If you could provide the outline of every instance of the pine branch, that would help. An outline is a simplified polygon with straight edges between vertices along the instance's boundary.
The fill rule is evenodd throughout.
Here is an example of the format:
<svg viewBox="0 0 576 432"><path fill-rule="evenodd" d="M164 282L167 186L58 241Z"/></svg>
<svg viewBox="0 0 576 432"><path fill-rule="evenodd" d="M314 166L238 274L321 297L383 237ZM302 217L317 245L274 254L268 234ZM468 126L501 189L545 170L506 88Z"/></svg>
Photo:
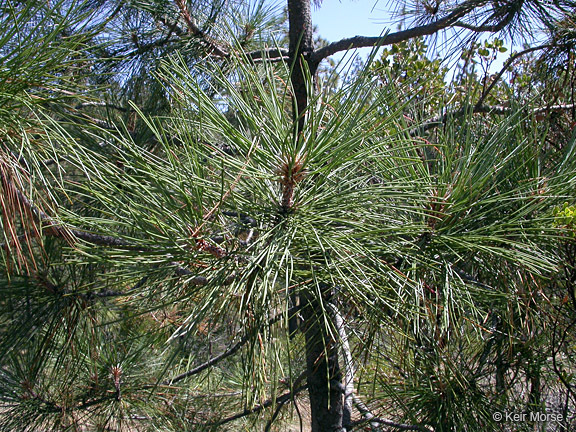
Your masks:
<svg viewBox="0 0 576 432"><path fill-rule="evenodd" d="M287 398L281 400L277 400L277 404L276 409L270 419L266 424L264 432L269 432L271 428L273 423L278 416L283 406L291 400L293 400L293 397ZM294 388L294 387L299 388L301 383L306 376L306 372L302 372L295 380L291 387ZM303 386L302 389L306 388L306 386ZM295 396L296 392L295 394L292 396Z"/></svg>
<svg viewBox="0 0 576 432"><path fill-rule="evenodd" d="M294 388L294 390L285 393L275 398L271 398L265 401L261 404L254 407L232 415L215 423L208 425L217 427L259 412L276 404L283 406L284 404L293 399L299 393L307 388L306 384ZM296 379L295 384L301 382L307 374L304 372Z"/></svg>
<svg viewBox="0 0 576 432"><path fill-rule="evenodd" d="M375 423L394 428L400 430L412 431L429 432L434 432L434 430L423 426L398 423L390 420L384 419L374 416L365 404L355 395L353 395L354 404L364 418L362 420L351 423L353 429L361 426L368 422L371 424Z"/></svg>
<svg viewBox="0 0 576 432"><path fill-rule="evenodd" d="M452 268L454 271L464 282L473 284L487 290L493 291L495 289L494 288L477 280L476 278L462 270L453 265Z"/></svg>
<svg viewBox="0 0 576 432"><path fill-rule="evenodd" d="M573 319L567 327L563 331L559 342L557 339L557 330L559 319L558 315L554 320L552 334L552 363L554 372L566 389L568 394L572 394L572 398L576 399L576 388L570 381L566 379L566 371L559 368L557 360L558 353L562 348L565 345L567 336L571 334L571 330L570 329L576 325L576 319Z"/></svg>
<svg viewBox="0 0 576 432"><path fill-rule="evenodd" d="M225 57L229 56L229 52L223 46L218 43L199 28L195 19L191 15L184 0L176 0L176 3L185 22L188 28L190 34L200 39L203 43L207 45L211 53L219 57Z"/></svg>
<svg viewBox="0 0 576 432"><path fill-rule="evenodd" d="M76 109L80 109L90 107L101 107L109 109L112 109L123 112L133 111L133 109L132 108L128 108L105 102L83 102L83 103L76 104L74 108Z"/></svg>
<svg viewBox="0 0 576 432"><path fill-rule="evenodd" d="M168 28L169 32L168 36L171 36L172 32L179 36L181 36L186 33L186 31L180 27L176 21L172 23L168 22L167 18L160 16L155 17L155 19L160 23L164 25Z"/></svg>
<svg viewBox="0 0 576 432"><path fill-rule="evenodd" d="M275 410L273 414L266 424L264 431L265 432L270 432L273 424L276 419L280 413L281 410L286 403L291 400L290 398L286 398L281 401L277 401L277 405Z"/></svg>
<svg viewBox="0 0 576 432"><path fill-rule="evenodd" d="M41 396L36 393L31 389L26 389L26 393L34 400L39 402L44 405L42 409L51 412L64 412L66 408L62 406Z"/></svg>
<svg viewBox="0 0 576 432"><path fill-rule="evenodd" d="M388 34L384 36L369 37L367 36L357 36L340 40L330 44L313 52L310 59L310 63L317 64L324 59L340 51L345 51L356 48L391 45L417 37L430 35L457 24L459 20L476 8L485 4L487 2L480 0L470 0L458 6L450 13L445 17L428 24Z"/></svg>
<svg viewBox="0 0 576 432"><path fill-rule="evenodd" d="M196 375L226 358L231 356L237 352L260 330L255 328L254 330L246 334L234 345L222 353L199 365L192 369L174 377L163 381L159 384L164 385L170 385L177 382L194 375ZM268 320L267 325L269 326L280 320L285 315L279 314ZM295 310L290 309L287 314L295 313ZM157 385L149 385L145 388L152 388Z"/></svg>
<svg viewBox="0 0 576 432"><path fill-rule="evenodd" d="M288 50L279 48L270 48L268 49L252 51L245 54L250 60L256 60L265 59L269 61L274 61L289 60L289 54Z"/></svg>
<svg viewBox="0 0 576 432"><path fill-rule="evenodd" d="M454 27L459 27L479 33L482 32L492 32L492 33L500 31L508 24L510 23L514 16L513 14L507 18L496 24L491 25L485 24L476 26L476 25L469 24L464 22L457 22Z"/></svg>
<svg viewBox="0 0 576 432"><path fill-rule="evenodd" d="M79 410L86 409L104 402L110 401L116 399L116 395L114 394L109 394L105 396L100 398L91 400L83 403L79 405L74 408L75 410Z"/></svg>
<svg viewBox="0 0 576 432"><path fill-rule="evenodd" d="M381 432L380 425L384 425L394 427L401 430L411 430L431 432L429 429L416 425L409 425L397 423L388 420L377 418L359 398L355 393L354 384L354 365L343 318L338 309L334 304L330 303L328 305L335 318L336 328L338 332L340 341L339 345L342 351L346 370L345 377L345 405L354 405L358 410L364 419L359 422L352 422L348 425L343 425L355 427L366 423L370 423L370 429L374 432Z"/></svg>
<svg viewBox="0 0 576 432"><path fill-rule="evenodd" d="M502 30L513 21L513 19L517 16L519 9L512 7L508 6L508 10L495 10L493 15L486 20L483 24L477 25L467 23L459 21L454 25L478 33L485 32L489 32L493 33L498 32ZM496 23L492 24L487 23L494 18L498 19Z"/></svg>
<svg viewBox="0 0 576 432"><path fill-rule="evenodd" d="M123 57L131 57L137 55L144 54L156 48L160 48L171 43L175 43L180 42L181 38L173 38L171 34L170 34L165 37L150 42L145 44L138 44L135 49L126 53ZM122 55L120 51L118 52L113 52L110 56L110 58L114 58Z"/></svg>
<svg viewBox="0 0 576 432"><path fill-rule="evenodd" d="M157 48L161 48L172 43L177 43L182 41L182 37L172 37L172 33L166 36L145 44L138 44L135 49L133 49L124 55L126 57L131 57L136 55L145 54ZM211 38L201 32L198 34L192 34L192 36L196 38L199 44L201 44L207 48L208 54L214 55L217 57L224 58L229 57L230 53L226 49ZM113 58L120 55L120 53L114 53L109 57Z"/></svg>
<svg viewBox="0 0 576 432"><path fill-rule="evenodd" d="M247 333L234 345L227 350L196 367L172 378L162 381L161 385L170 385L185 379L194 375L196 375L221 361L226 358L231 356L237 352L253 337L253 333ZM151 388L155 387L155 385L145 387L147 388Z"/></svg>
<svg viewBox="0 0 576 432"><path fill-rule="evenodd" d="M348 411L347 422L351 421L352 408L353 404L353 396L355 392L354 386L355 374L355 368L343 317L336 305L332 303L327 303L334 317L335 326L338 332L339 338L339 344L344 361L345 376L344 381L345 390L344 399L344 409ZM371 425L373 432L380 432L379 428L375 425ZM349 425L344 423L343 426L347 427Z"/></svg>
<svg viewBox="0 0 576 432"><path fill-rule="evenodd" d="M261 404L254 407L228 417L216 423L210 425L216 426L220 426L250 415L257 413L271 406L275 403L280 404L284 404L288 401L294 398L294 396L306 388L308 386L304 385L296 389L292 392L287 392L278 397L274 399L272 398L267 400Z"/></svg>
<svg viewBox="0 0 576 432"><path fill-rule="evenodd" d="M63 225L55 221L43 211L36 206L17 188L13 187L17 199L21 206L27 209L34 219L44 227L42 234L62 238L70 243L75 239L79 239L91 244L99 246L117 247L125 249L143 251L148 251L153 250L133 243L124 239L112 236L102 235L80 230ZM197 275L193 272L176 262L169 263L174 267L175 274L179 276L189 276L196 275L188 281L196 286L204 286L209 282L206 277ZM0 177L3 182L12 184L10 180L0 171ZM30 234L18 235L17 240L26 241ZM9 247L9 244L3 242L0 246L5 249ZM230 282L227 278L225 284ZM96 294L96 296L105 296Z"/></svg>

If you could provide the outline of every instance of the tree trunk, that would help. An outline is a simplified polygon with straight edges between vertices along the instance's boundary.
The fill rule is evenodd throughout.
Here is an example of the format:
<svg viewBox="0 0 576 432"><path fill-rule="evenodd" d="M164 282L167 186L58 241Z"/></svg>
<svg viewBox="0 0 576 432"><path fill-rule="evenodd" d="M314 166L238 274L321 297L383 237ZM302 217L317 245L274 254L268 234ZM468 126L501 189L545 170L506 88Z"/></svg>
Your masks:
<svg viewBox="0 0 576 432"><path fill-rule="evenodd" d="M301 301L303 322L302 326L306 343L307 381L311 412L311 432L343 432L344 394L343 378L338 356L339 347L329 328L335 329L335 316L327 309L323 309L318 297L311 293ZM309 0L288 0L289 30L289 54L291 61L291 82L294 94L293 111L296 139L298 139L305 125L305 113L308 103L307 74L314 76L318 65L309 62L314 49L313 44L313 31L311 17L311 6ZM328 286L323 286L321 296L326 305L330 300L330 290Z"/></svg>
<svg viewBox="0 0 576 432"><path fill-rule="evenodd" d="M309 295L304 301L302 315L304 319L303 328L306 344L307 380L311 413L311 432L344 432L343 423L345 388L343 384L343 375L339 365L338 353L339 349L338 342L334 338L328 326L325 319L335 320L333 314L329 309L322 314L322 307L317 296ZM328 302L329 298L323 300Z"/></svg>
<svg viewBox="0 0 576 432"><path fill-rule="evenodd" d="M308 95L306 87L306 68L313 75L317 66L310 65L308 61L313 51L313 31L311 17L311 8L309 0L288 0L289 28L289 56L291 60L292 71L291 76L291 81L294 93L294 118L298 120L297 134L302 131L304 124L304 118L303 116L308 104Z"/></svg>

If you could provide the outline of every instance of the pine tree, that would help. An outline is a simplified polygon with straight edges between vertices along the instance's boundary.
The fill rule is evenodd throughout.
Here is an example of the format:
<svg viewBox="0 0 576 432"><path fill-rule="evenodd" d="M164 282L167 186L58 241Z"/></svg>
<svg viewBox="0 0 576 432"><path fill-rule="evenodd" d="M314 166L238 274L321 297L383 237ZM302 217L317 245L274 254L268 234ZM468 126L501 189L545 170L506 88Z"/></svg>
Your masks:
<svg viewBox="0 0 576 432"><path fill-rule="evenodd" d="M0 155L3 242L1 320L0 429L7 430L224 430L228 427L265 430L310 422L311 431L377 430L476 431L498 428L494 413L546 407L546 395L566 395L564 420L575 402L569 374L575 364L569 351L574 312L574 264L570 264L574 227L575 140L566 130L573 103L568 92L552 104L540 104L543 92L517 104L512 96L522 85L483 83L464 67L470 87L453 99L427 95L417 103L434 102L439 115L433 118L404 94L414 81L384 85L376 77L386 77L373 55L364 68L338 88L323 88L318 65L330 55L356 47L391 45L451 29L465 29L466 36L520 30L527 16L546 25L551 39L541 49L570 56L573 3L501 2L419 3L413 27L379 37L358 37L315 47L309 0L287 1L287 50L273 37L282 17L261 3L250 9L241 2L124 2L9 4L2 11L1 51L6 54L0 72L2 151ZM489 105L489 93L506 99L506 104ZM550 389L554 372L564 387ZM569 82L574 72L554 69Z"/></svg>

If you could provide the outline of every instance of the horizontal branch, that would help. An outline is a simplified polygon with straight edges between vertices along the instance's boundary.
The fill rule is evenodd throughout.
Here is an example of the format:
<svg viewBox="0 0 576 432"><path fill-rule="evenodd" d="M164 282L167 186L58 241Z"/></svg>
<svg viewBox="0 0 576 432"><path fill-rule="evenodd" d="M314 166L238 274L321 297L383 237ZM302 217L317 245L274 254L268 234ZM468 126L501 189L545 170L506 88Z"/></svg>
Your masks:
<svg viewBox="0 0 576 432"><path fill-rule="evenodd" d="M240 350L251 338L253 336L252 333L247 333L234 345L227 350L196 367L172 378L165 380L160 384L165 385L170 385L185 379L192 376L196 375L221 361L226 358L231 356ZM155 387L153 386L147 386L150 387Z"/></svg>
<svg viewBox="0 0 576 432"><path fill-rule="evenodd" d="M187 38L193 38L207 49L208 53L218 57L225 57L229 56L229 52L222 46L217 43L206 35L202 33L203 34L195 34L179 36L175 37L171 34L145 44L137 44L135 48L125 54L124 57L131 57L137 55L145 54L157 48L161 48L172 43L178 43ZM114 58L123 55L119 52L115 52L110 57Z"/></svg>
<svg viewBox="0 0 576 432"><path fill-rule="evenodd" d="M471 0L457 7L449 14L443 18L428 24L388 34L384 36L369 37L367 36L357 36L340 40L330 44L313 52L310 59L310 63L317 64L322 60L338 52L356 48L383 46L394 44L417 37L430 35L456 24L459 19L463 17L475 8L485 3L483 1Z"/></svg>
<svg viewBox="0 0 576 432"><path fill-rule="evenodd" d="M112 109L123 112L133 111L133 109L132 108L128 108L105 102L85 102L77 104L77 105L73 108L78 109L90 107L101 107L109 109Z"/></svg>
<svg viewBox="0 0 576 432"><path fill-rule="evenodd" d="M83 240L89 243L94 245L115 247L119 247L131 249L142 250L143 248L128 241L121 238L116 237L107 235L102 235L79 230L75 229L66 228L65 230L76 238ZM56 228L60 233L63 229L54 225L50 225L51 228Z"/></svg>
<svg viewBox="0 0 576 432"><path fill-rule="evenodd" d="M554 111L567 111L571 110L576 109L576 103L571 103L573 104L560 104L552 105L545 107L543 107L535 108L531 110L531 114L539 114L548 113Z"/></svg>
<svg viewBox="0 0 576 432"><path fill-rule="evenodd" d="M506 20L499 23L490 25L486 24L478 25L478 26L463 22L459 22L455 23L454 27L459 27L479 33L482 32L497 32L502 30L507 24Z"/></svg>
<svg viewBox="0 0 576 432"><path fill-rule="evenodd" d="M490 291L494 291L494 288L490 286L479 281L478 280L478 279L462 270L452 265L452 268L454 271L464 282L469 283Z"/></svg>
<svg viewBox="0 0 576 432"><path fill-rule="evenodd" d="M155 18L158 23L160 23L167 27L169 31L169 36L173 33L179 36L181 36L186 33L184 29L180 27L176 21L171 23L167 19L167 17L163 16L156 16Z"/></svg>
<svg viewBox="0 0 576 432"><path fill-rule="evenodd" d="M271 398L267 400L261 404L254 407L250 409L246 409L241 412L228 417L214 424L214 426L221 426L249 415L257 413L265 409L270 407L276 403L279 404L283 404L293 398L296 394L305 389L308 386L304 385L299 387L292 392L287 392L276 398Z"/></svg>
<svg viewBox="0 0 576 432"><path fill-rule="evenodd" d="M152 41L146 44L138 44L135 48L124 55L130 57L137 55L144 54L154 49L163 47L170 44L181 42L182 38L189 37L185 32L176 32L177 38L170 34L165 37ZM247 58L254 61L259 60L280 61L289 59L289 50L281 48L269 48L256 50L245 53ZM198 33L192 33L191 36L195 38L197 42L206 46L209 53L215 57L222 58L229 58L233 53L202 32ZM110 106L110 108L121 110L126 110L122 107ZM119 53L115 53L112 57L119 55ZM88 103L82 105L94 105Z"/></svg>
<svg viewBox="0 0 576 432"><path fill-rule="evenodd" d="M168 35L168 36L155 40L145 44L137 44L136 48L122 55L121 51L113 52L110 56L111 58L122 57L131 57L135 55L139 55L144 54L155 49L156 48L160 48L172 43L176 43L181 41L181 38L173 38L172 35Z"/></svg>
<svg viewBox="0 0 576 432"><path fill-rule="evenodd" d="M28 209L30 213L36 221L42 225L44 235L62 238L68 241L75 239L80 239L90 244L98 246L117 247L125 249L141 251L152 250L133 243L127 240L117 237L97 234L64 226L54 220L47 214L32 203L18 188L14 188L17 199L22 206ZM206 277L198 275L176 262L171 262L170 265L174 267L175 274L178 276L194 276L188 282L197 286L204 286L209 282ZM18 241L26 239L27 233L17 237ZM5 248L9 247L8 243L0 244L0 247ZM2 174L2 179L6 182L11 181Z"/></svg>
<svg viewBox="0 0 576 432"><path fill-rule="evenodd" d="M169 385L182 380L191 376L196 375L224 359L233 355L241 348L255 335L256 331L254 330L248 333L247 333L235 344L224 352L197 366L192 369L174 377L161 382L161 385ZM284 316L282 313L271 318L267 321L267 325L271 325L277 322ZM295 308L288 310L288 314L295 313ZM151 385L146 387L149 388L153 387L156 385Z"/></svg>
<svg viewBox="0 0 576 432"><path fill-rule="evenodd" d="M483 105L471 107L470 106L450 111L438 117L429 120L410 131L410 136L414 137L424 132L444 124L450 119L460 117L469 114L475 114L482 113L486 114L505 115L509 114L515 111L513 108L499 105ZM548 106L530 109L527 113L533 115L547 113L555 111L564 111L576 109L576 104L557 104Z"/></svg>
<svg viewBox="0 0 576 432"><path fill-rule="evenodd" d="M289 60L289 53L287 49L275 48L268 48L270 49L258 50L246 53L247 57L252 60L264 59L271 60Z"/></svg>
<svg viewBox="0 0 576 432"><path fill-rule="evenodd" d="M274 422L278 416L283 406L288 402L293 399L293 398L300 390L298 389L291 397L287 397L282 399L281 400L277 399L277 406L275 411L268 421L265 427L264 432L269 432ZM301 383L307 375L307 371L303 371L296 379L291 386L291 388L299 388L300 386ZM306 388L306 386L303 386L302 389Z"/></svg>
<svg viewBox="0 0 576 432"><path fill-rule="evenodd" d="M246 416L257 413L276 404L283 405L295 397L298 393L307 388L307 385L297 386L297 383L301 382L306 375L304 371L295 381L295 386L294 390L285 393L275 398L271 398L265 401L261 404L249 409L246 409L239 413L234 414L211 425L216 426L221 426Z"/></svg>
<svg viewBox="0 0 576 432"><path fill-rule="evenodd" d="M459 21L454 26L459 27L479 33L482 32L489 32L493 33L498 32L502 30L513 21L518 12L516 8L505 11L502 15L501 11L495 11L495 14L498 14L500 19L499 21L493 24L487 24L492 19L497 17L494 15L486 20L483 24L477 25L472 24Z"/></svg>
<svg viewBox="0 0 576 432"><path fill-rule="evenodd" d="M194 285L198 286L202 286L206 285L210 282L206 277L198 275L190 270L186 268L181 266L178 262L172 262L171 264L175 269L175 274L178 276L189 276L196 275L189 281Z"/></svg>
<svg viewBox="0 0 576 432"><path fill-rule="evenodd" d="M353 401L355 406L362 415L363 419L352 423L353 428L363 425L366 423L375 424L379 424L391 427L400 430L414 431L427 432L432 432L434 431L424 426L399 423L390 420L384 419L374 416L365 404L355 395L353 395Z"/></svg>

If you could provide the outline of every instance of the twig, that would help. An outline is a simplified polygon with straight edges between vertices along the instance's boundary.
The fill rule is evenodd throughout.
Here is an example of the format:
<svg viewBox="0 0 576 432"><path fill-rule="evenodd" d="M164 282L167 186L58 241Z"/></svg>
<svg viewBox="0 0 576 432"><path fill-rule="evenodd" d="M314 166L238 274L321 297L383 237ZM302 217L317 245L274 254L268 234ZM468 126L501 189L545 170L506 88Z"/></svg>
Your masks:
<svg viewBox="0 0 576 432"><path fill-rule="evenodd" d="M278 416L283 406L294 397L290 398L286 398L281 401L277 400L278 404L272 416L265 426L264 432L269 432L272 425L275 420ZM294 382L291 387L299 387L301 382L306 376L306 372L304 370L297 378Z"/></svg>
<svg viewBox="0 0 576 432"><path fill-rule="evenodd" d="M468 113L474 114L481 113L486 113L498 115L506 115L513 112L513 108L497 105L483 105L479 106L469 106L458 109L457 110L449 111L442 115L431 119L410 131L410 136L413 137L420 135L422 133L446 123L448 119L460 117ZM565 111L574 109L576 104L560 104L556 105L535 108L529 111L530 114L540 114L555 111Z"/></svg>
<svg viewBox="0 0 576 432"><path fill-rule="evenodd" d="M477 280L475 277L458 268L454 265L450 266L454 271L463 281L480 287L487 290L494 291L494 288Z"/></svg>
<svg viewBox="0 0 576 432"><path fill-rule="evenodd" d="M292 391L287 392L276 398L271 398L267 400L261 404L254 407L235 414L217 422L209 425L217 426L221 426L225 424L229 423L238 419L261 411L277 403L282 405L293 399L296 394L307 388L307 385L303 385L296 388Z"/></svg>
<svg viewBox="0 0 576 432"><path fill-rule="evenodd" d="M112 109L123 112L133 111L133 109L131 108L127 108L113 104L112 104L105 102L85 102L77 104L74 108L79 109L89 107L102 107L110 109Z"/></svg>
<svg viewBox="0 0 576 432"><path fill-rule="evenodd" d="M188 269L175 262L172 262L171 265L175 267L175 274L178 276L190 276L196 274ZM200 286L208 285L209 281L205 276L196 275L190 281L193 285Z"/></svg>
<svg viewBox="0 0 576 432"><path fill-rule="evenodd" d="M172 378L162 381L161 385L170 385L185 379L191 376L196 375L212 366L216 364L220 361L235 354L238 351L250 340L254 333L247 333L234 345L227 350L196 367ZM146 388L155 387L155 385L151 385Z"/></svg>
<svg viewBox="0 0 576 432"><path fill-rule="evenodd" d="M188 28L190 34L199 38L203 41L216 56L223 57L227 57L229 54L227 50L204 32L198 27L195 19L191 16L186 4L183 0L175 0L175 1Z"/></svg>
<svg viewBox="0 0 576 432"><path fill-rule="evenodd" d="M168 22L168 20L164 17L155 17L156 20L160 23L168 27L169 32L168 36L171 36L172 32L181 37L184 33L185 35L185 30L180 27L176 21L172 23Z"/></svg>
<svg viewBox="0 0 576 432"><path fill-rule="evenodd" d="M285 49L277 48L268 48L270 49L258 50L246 53L247 57L252 60L257 60L264 59L272 61L289 60L289 51Z"/></svg>
<svg viewBox="0 0 576 432"><path fill-rule="evenodd" d="M501 13L499 14L501 19L497 23L493 24L487 24L487 22L493 18L495 18L498 13L503 11L495 11L495 14L488 18L483 24L477 25L467 23L459 21L455 24L455 26L467 29L477 33L484 32L489 32L494 33L503 30L506 26L510 24L518 12L514 9L510 9L505 12L503 19Z"/></svg>
<svg viewBox="0 0 576 432"><path fill-rule="evenodd" d="M570 330L576 323L576 319L572 320L572 322L564 329L560 342L557 341L557 329L559 318L558 315L554 321L552 335L552 359L553 369L558 378L563 384L567 391L567 396L572 394L576 401L576 394L573 387L574 387L565 377L565 373L559 369L557 362L557 354L560 349L564 345L566 337L570 334Z"/></svg>
<svg viewBox="0 0 576 432"><path fill-rule="evenodd" d="M370 422L371 425L375 423L391 427L400 430L405 430L425 432L434 432L433 429L418 425L414 425L398 423L394 422L390 420L379 418L373 415L366 405L355 395L353 395L353 400L356 407L360 412L365 419L351 423L353 428L360 426L366 423L366 422Z"/></svg>
<svg viewBox="0 0 576 432"><path fill-rule="evenodd" d="M255 329L251 332L247 333L234 345L222 353L199 365L194 368L172 378L162 381L159 385L170 385L191 376L196 375L224 359L234 354L252 338L259 329ZM285 315L279 314L268 320L267 325L271 325L280 320ZM146 386L146 388L151 388L157 386L158 384Z"/></svg>
<svg viewBox="0 0 576 432"><path fill-rule="evenodd" d="M111 236L96 234L68 227L65 227L56 222L48 215L33 204L19 189L14 187L14 191L18 200L22 206L28 209L37 222L41 223L45 229L42 234L63 238L71 243L74 238L79 239L98 246L120 247L126 249L142 251L151 250L121 238ZM176 275L181 276L190 276L196 274L176 262L171 262L170 265L174 266ZM203 286L209 283L207 278L203 276L197 275L190 279L190 283L199 286ZM17 237L18 240L25 240L28 235L24 234ZM10 246L3 243L0 247L6 248ZM3 180L7 182L11 181L2 175ZM96 296L107 296L105 295L99 295L95 293Z"/></svg>
<svg viewBox="0 0 576 432"><path fill-rule="evenodd" d="M402 430L412 430L428 432L433 432L426 428L421 426L396 423L392 421L383 419L377 418L359 398L355 393L354 384L354 367L353 360L344 323L344 320L337 307L330 302L328 305L332 312L340 340L339 344L345 360L345 393L344 397L345 405L349 410L353 404L358 410L364 419L359 422L350 422L350 424L343 426L352 428L361 424L370 423L370 429L374 432L381 432L380 424L393 427Z"/></svg>
<svg viewBox="0 0 576 432"><path fill-rule="evenodd" d="M475 105L477 107L482 106L486 98L499 81L508 68L519 58L527 54L538 50L550 48L554 45L550 44L545 44L535 47L529 48L510 56L498 73L494 77L492 81L488 87L483 91L479 99Z"/></svg>
<svg viewBox="0 0 576 432"><path fill-rule="evenodd" d="M335 326L339 336L339 344L344 360L345 375L344 382L345 389L344 400L344 407L348 412L348 417L346 421L350 422L351 418L353 403L353 396L355 391L354 386L354 381L355 369L344 320L338 308L332 303L327 303L334 317ZM378 427L371 425L373 431L380 432ZM343 424L344 428L350 425L348 424Z"/></svg>

